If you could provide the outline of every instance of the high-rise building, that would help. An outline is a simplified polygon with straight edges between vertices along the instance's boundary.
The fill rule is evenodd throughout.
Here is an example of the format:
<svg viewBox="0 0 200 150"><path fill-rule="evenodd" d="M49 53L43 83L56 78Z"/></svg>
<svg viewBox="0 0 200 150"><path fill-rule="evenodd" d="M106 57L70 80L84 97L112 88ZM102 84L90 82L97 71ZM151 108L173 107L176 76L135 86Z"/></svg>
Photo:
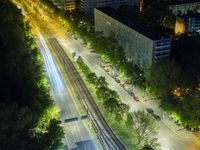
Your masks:
<svg viewBox="0 0 200 150"><path fill-rule="evenodd" d="M200 12L200 0L162 0L158 1L154 0L140 0L140 12L141 12L146 8L151 7L156 4L162 5L166 6L169 10L171 10L173 14L177 15L177 14L181 15L179 14L187 14L188 11L197 11L199 10Z"/></svg>
<svg viewBox="0 0 200 150"><path fill-rule="evenodd" d="M173 14L177 15L177 14L181 15L179 14L187 14L189 10L190 11L200 11L200 1L198 0L181 0L179 1L172 1L166 2L166 4L168 7L173 13Z"/></svg>
<svg viewBox="0 0 200 150"><path fill-rule="evenodd" d="M137 3L139 3L139 0L80 0L80 9L86 13L87 15L92 16L93 16L94 10L94 8L99 7L111 7L115 9L116 9L123 5L127 5L132 6Z"/></svg>
<svg viewBox="0 0 200 150"><path fill-rule="evenodd" d="M55 4L60 8L62 8L66 10L74 10L76 7L76 0L50 0L53 1L54 5Z"/></svg>
<svg viewBox="0 0 200 150"><path fill-rule="evenodd" d="M163 58L169 57L170 55L171 43L171 38L165 34L152 29L140 23L130 20L111 8L105 8L95 8L94 13L95 31L98 31L103 32L104 36L109 36L111 32L112 33L114 34L116 39L118 42L123 48L125 50L126 58L136 64L141 68L149 68L152 64L154 62L158 61Z"/></svg>

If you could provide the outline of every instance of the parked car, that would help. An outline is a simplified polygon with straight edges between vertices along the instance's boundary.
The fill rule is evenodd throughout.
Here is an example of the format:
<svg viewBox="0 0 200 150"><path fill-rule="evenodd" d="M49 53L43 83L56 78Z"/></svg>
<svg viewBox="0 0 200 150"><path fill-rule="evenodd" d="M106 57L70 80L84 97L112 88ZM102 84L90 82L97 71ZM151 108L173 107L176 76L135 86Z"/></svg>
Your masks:
<svg viewBox="0 0 200 150"><path fill-rule="evenodd" d="M115 78L115 81L118 83L120 83L120 80L117 78Z"/></svg>
<svg viewBox="0 0 200 150"><path fill-rule="evenodd" d="M139 97L134 95L133 98L135 101L139 101Z"/></svg>
<svg viewBox="0 0 200 150"><path fill-rule="evenodd" d="M159 115L153 115L156 120L158 121L162 120L161 119Z"/></svg>
<svg viewBox="0 0 200 150"><path fill-rule="evenodd" d="M130 96L134 96L134 93L130 91L127 91Z"/></svg>
<svg viewBox="0 0 200 150"><path fill-rule="evenodd" d="M146 111L151 114L155 113L154 112L153 109L149 108L146 108Z"/></svg>
<svg viewBox="0 0 200 150"><path fill-rule="evenodd" d="M73 52L72 55L73 59L76 55L76 52Z"/></svg>

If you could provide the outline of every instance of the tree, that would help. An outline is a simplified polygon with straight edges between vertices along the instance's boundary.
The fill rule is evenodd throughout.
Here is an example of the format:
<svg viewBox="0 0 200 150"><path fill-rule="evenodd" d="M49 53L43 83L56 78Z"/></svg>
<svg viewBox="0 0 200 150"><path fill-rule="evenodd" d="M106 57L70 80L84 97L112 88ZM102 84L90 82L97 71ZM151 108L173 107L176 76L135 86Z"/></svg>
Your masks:
<svg viewBox="0 0 200 150"><path fill-rule="evenodd" d="M183 125L186 126L186 125L192 128L198 129L198 125L200 124L200 94L197 90L197 92L192 93L185 96L179 103L181 103L181 107L180 105L178 106L182 108L178 108L177 114L178 113L181 117L182 119L180 120Z"/></svg>
<svg viewBox="0 0 200 150"><path fill-rule="evenodd" d="M145 77L147 86L149 86L153 91L156 95L163 97L167 96L168 93L171 92L172 89L178 85L179 85L180 73L180 68L177 66L176 65L174 61L166 60L164 60L160 62L152 65L150 69L146 70L144 75Z"/></svg>
<svg viewBox="0 0 200 150"><path fill-rule="evenodd" d="M103 86L106 87L107 87L108 84L107 83L105 77L101 76L97 78L99 79L96 80L95 86L97 89Z"/></svg>
<svg viewBox="0 0 200 150"><path fill-rule="evenodd" d="M146 145L141 149L144 150L154 150L150 145Z"/></svg>
<svg viewBox="0 0 200 150"><path fill-rule="evenodd" d="M197 82L200 70L200 65L198 65L200 62L200 46L199 44L200 40L200 36L198 35L191 36L183 35L174 40L172 46L172 55L177 65L180 66L181 70L181 76L182 80L181 85L193 88L195 87Z"/></svg>
<svg viewBox="0 0 200 150"><path fill-rule="evenodd" d="M97 97L103 101L103 102L110 98L120 99L119 98L119 97L116 91L112 90L107 87L103 86L100 86L96 91Z"/></svg>
<svg viewBox="0 0 200 150"><path fill-rule="evenodd" d="M87 77L91 72L87 65L84 63L83 59L79 56L77 60L77 62L84 75ZM94 76L92 73L91 76Z"/></svg>
<svg viewBox="0 0 200 150"><path fill-rule="evenodd" d="M119 122L120 123L123 119L126 114L128 114L130 107L127 105L123 103L121 103L117 106L119 107L116 107L115 114L115 120Z"/></svg>
<svg viewBox="0 0 200 150"><path fill-rule="evenodd" d="M89 73L87 77L87 79L89 82L94 84L96 82L97 78L98 77L94 74L96 73Z"/></svg>
<svg viewBox="0 0 200 150"><path fill-rule="evenodd" d="M42 149L51 150L55 150L62 147L60 146L63 146L62 141L62 139L63 135L64 137L64 132L63 128L60 127L59 122L57 119L51 119L49 122L45 132L38 134L37 135L35 138L37 139L35 144L36 144L35 149Z"/></svg>
<svg viewBox="0 0 200 150"><path fill-rule="evenodd" d="M114 98L110 98L106 100L105 100L104 104L103 102L104 107L109 113L113 114L117 112L119 105L119 100L118 100Z"/></svg>
<svg viewBox="0 0 200 150"><path fill-rule="evenodd" d="M28 135L27 131L32 125L33 120L34 122L34 114L30 108L28 107L20 107L19 104L15 103L16 102L2 103L1 101L0 106L0 121L1 119L0 130L1 134L0 135L0 149L2 149L6 150L14 148L23 149L25 150L25 146L23 145L27 145L26 149L27 148L29 143L30 138Z"/></svg>
<svg viewBox="0 0 200 150"><path fill-rule="evenodd" d="M155 120L151 115L139 110L132 113L129 113L127 116L126 123L127 127L131 128L133 130L133 134L136 136L137 140L137 144L141 146L148 144L155 145L156 145L157 141L156 142L155 137L158 133L158 128L156 124ZM153 141L155 142L152 142Z"/></svg>
<svg viewBox="0 0 200 150"><path fill-rule="evenodd" d="M0 66L1 70L0 77L0 97L1 101L0 106L0 118L1 122L0 127L0 149L8 150L13 149L28 150L43 149L50 149L58 143L60 143L63 136L62 132L63 128L58 125L59 114L58 111L52 111L54 107L50 94L49 87L47 79L44 75L44 70L41 57L30 32L30 27L24 19L20 9L13 5L12 1L0 1L0 25ZM38 123L37 129L42 132L37 132L37 136L33 136L32 132L34 127ZM44 113L47 117L43 117ZM41 124L37 122L42 122ZM46 136L42 135L46 134Z"/></svg>
<svg viewBox="0 0 200 150"><path fill-rule="evenodd" d="M108 97L106 98L112 98L119 99L119 96L116 91L109 89L108 90Z"/></svg>
<svg viewBox="0 0 200 150"><path fill-rule="evenodd" d="M108 89L108 88L104 86L100 86L96 91L97 97L102 100L104 101L107 97L108 99L108 91L107 93Z"/></svg>
<svg viewBox="0 0 200 150"><path fill-rule="evenodd" d="M121 115L127 114L129 112L130 108L127 104L121 103L120 103L119 107L119 111Z"/></svg>

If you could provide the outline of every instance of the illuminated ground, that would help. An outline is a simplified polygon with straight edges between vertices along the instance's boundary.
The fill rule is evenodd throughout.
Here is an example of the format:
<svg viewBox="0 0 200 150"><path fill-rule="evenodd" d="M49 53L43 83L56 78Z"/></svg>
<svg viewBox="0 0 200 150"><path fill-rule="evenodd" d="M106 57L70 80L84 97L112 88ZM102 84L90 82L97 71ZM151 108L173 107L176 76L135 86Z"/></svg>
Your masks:
<svg viewBox="0 0 200 150"><path fill-rule="evenodd" d="M88 130L85 126L83 122L84 121L77 121L68 123L64 123L64 120L70 118L75 117L79 117L80 119L80 114L75 105L67 87L59 71L58 70L44 39L41 34L40 36L39 34L39 38L41 46L40 47L45 65L46 72L48 76L52 90L52 94L56 104L60 107L61 111L61 120L65 130L65 137L63 140L64 145L66 150L70 149L83 150L95 150L97 149L97 145L94 139L90 135Z"/></svg>
<svg viewBox="0 0 200 150"><path fill-rule="evenodd" d="M88 48L79 40L77 40L73 39L67 31L66 28L62 27L59 23L54 20L50 18L45 14L44 14L40 17L44 19L42 23L36 22L36 24L43 24L39 26L44 26L48 27L48 33L44 36L49 37L56 37L61 43L67 49L71 52L75 52L79 55L82 56L87 65L99 76L101 76L99 75L105 76L110 88L117 91L122 101L130 106L132 110L145 109L146 107L150 107L154 109L154 111L158 114L160 114L160 111L158 107L158 103L154 101L145 101L146 99L150 99L149 97L136 87L134 89L134 93L141 98L141 102L137 102L133 101L132 97L117 83L116 83L114 79L109 76L98 64L99 60L96 54L90 53ZM159 137L158 137L161 144L161 149L164 150L199 150L200 148L200 143L198 138L189 132L188 132L184 130L179 130L178 132L179 127L178 127L171 121L170 121L168 117L166 117L161 120L163 121L158 122L159 128Z"/></svg>

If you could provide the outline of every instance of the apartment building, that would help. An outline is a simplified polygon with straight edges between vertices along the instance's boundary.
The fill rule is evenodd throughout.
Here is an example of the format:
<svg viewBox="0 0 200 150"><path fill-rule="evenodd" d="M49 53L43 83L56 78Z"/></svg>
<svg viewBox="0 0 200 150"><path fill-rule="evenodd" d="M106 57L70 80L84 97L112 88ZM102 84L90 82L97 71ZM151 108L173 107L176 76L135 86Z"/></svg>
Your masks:
<svg viewBox="0 0 200 150"><path fill-rule="evenodd" d="M52 2L60 8L67 10L74 10L76 7L76 0L52 0L50 1L54 1Z"/></svg>
<svg viewBox="0 0 200 150"><path fill-rule="evenodd" d="M200 14L189 14L185 15L179 16L176 18L175 30L175 33L178 34L188 33L195 32L200 33Z"/></svg>
<svg viewBox="0 0 200 150"><path fill-rule="evenodd" d="M198 11L196 12L200 11L200 1L198 0L182 0L178 1L171 1L166 3L168 7L173 13L173 14L177 15L177 14L181 15L179 14L187 14L189 10L190 11Z"/></svg>
<svg viewBox="0 0 200 150"><path fill-rule="evenodd" d="M139 0L80 0L80 9L86 13L87 15L92 16L93 16L94 12L94 8L99 7L111 7L115 9L119 8L120 6L125 5L133 6L135 4L139 3Z"/></svg>
<svg viewBox="0 0 200 150"><path fill-rule="evenodd" d="M76 0L65 0L64 7L64 9L69 10L74 10L76 7Z"/></svg>
<svg viewBox="0 0 200 150"><path fill-rule="evenodd" d="M147 27L139 23L131 21L120 14L115 10L111 8L106 7L102 8L96 8L95 7L94 12L95 32L100 31L101 33L102 31L105 36L109 36L111 34L109 33L114 33L115 37L120 45L124 48L126 56L129 61L131 61L136 64L142 68L149 68L152 64L154 62L159 60L170 56L171 42L171 38L168 36L164 34L159 33L154 30Z"/></svg>

